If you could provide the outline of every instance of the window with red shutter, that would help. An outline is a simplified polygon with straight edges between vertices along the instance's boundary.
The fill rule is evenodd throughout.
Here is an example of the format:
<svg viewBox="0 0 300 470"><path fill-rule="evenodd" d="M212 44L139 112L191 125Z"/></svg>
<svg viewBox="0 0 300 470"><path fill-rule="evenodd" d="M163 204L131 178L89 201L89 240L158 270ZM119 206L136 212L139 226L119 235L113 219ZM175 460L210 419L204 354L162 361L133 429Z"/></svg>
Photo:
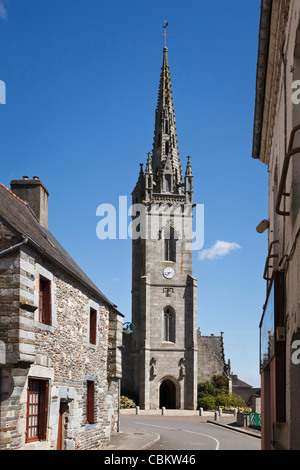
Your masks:
<svg viewBox="0 0 300 470"><path fill-rule="evenodd" d="M86 418L87 424L94 424L95 420L94 405L95 407L95 382L93 381L87 381L87 389L86 410Z"/></svg>
<svg viewBox="0 0 300 470"><path fill-rule="evenodd" d="M46 439L47 429L48 398L48 381L42 380L29 379L28 385L27 406L27 415L26 438L26 442L31 442Z"/></svg>
<svg viewBox="0 0 300 470"><path fill-rule="evenodd" d="M48 280L40 276L39 289L39 321L44 324L49 325L51 325L52 320L51 309L52 311L51 300L51 281Z"/></svg>
<svg viewBox="0 0 300 470"><path fill-rule="evenodd" d="M90 344L91 344L95 345L96 343L97 322L97 311L92 308L90 310L90 336L89 340Z"/></svg>

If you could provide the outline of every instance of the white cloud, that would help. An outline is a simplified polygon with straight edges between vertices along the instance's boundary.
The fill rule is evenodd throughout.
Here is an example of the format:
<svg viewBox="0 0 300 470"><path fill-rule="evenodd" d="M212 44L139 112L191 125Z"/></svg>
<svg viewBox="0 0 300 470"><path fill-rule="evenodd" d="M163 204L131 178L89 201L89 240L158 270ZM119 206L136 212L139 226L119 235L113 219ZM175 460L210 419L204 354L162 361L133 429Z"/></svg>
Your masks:
<svg viewBox="0 0 300 470"><path fill-rule="evenodd" d="M7 20L7 11L3 0L0 0L0 18L5 20L6 18Z"/></svg>
<svg viewBox="0 0 300 470"><path fill-rule="evenodd" d="M242 247L238 244L234 242L230 242L222 241L218 240L211 248L203 250L199 254L199 259L201 260L208 259L212 260L213 259L217 259L225 256L229 254L230 252L241 248Z"/></svg>

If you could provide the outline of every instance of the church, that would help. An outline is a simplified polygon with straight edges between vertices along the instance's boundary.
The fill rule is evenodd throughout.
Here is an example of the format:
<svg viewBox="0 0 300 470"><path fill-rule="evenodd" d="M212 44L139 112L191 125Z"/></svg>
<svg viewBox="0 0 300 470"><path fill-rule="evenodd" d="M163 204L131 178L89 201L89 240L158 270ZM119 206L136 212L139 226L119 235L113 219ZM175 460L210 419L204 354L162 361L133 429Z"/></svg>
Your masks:
<svg viewBox="0 0 300 470"><path fill-rule="evenodd" d="M209 380L212 375L228 372L224 357L223 336L203 337L197 327L197 281L193 276L193 247L192 242L193 226L194 189L191 156L187 157L184 172L179 157L175 113L173 102L170 71L168 60L168 50L165 43L163 50L163 60L160 77L152 154L148 153L145 170L141 164L137 183L132 193L132 205L137 208L132 217L137 232L132 238L132 322L135 332L124 336L122 389L134 394L141 409L157 409L161 408L195 410L197 406L197 382Z"/></svg>

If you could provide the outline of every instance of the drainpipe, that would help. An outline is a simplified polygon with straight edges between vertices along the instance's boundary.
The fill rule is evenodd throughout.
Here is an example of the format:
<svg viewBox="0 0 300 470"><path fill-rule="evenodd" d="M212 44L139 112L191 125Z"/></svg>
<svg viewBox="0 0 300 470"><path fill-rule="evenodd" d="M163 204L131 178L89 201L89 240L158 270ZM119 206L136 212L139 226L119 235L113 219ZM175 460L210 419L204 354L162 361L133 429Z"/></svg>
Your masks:
<svg viewBox="0 0 300 470"><path fill-rule="evenodd" d="M22 242L18 244L8 248L0 252L0 257L1 257L19 248L28 243L28 238L25 238Z"/></svg>

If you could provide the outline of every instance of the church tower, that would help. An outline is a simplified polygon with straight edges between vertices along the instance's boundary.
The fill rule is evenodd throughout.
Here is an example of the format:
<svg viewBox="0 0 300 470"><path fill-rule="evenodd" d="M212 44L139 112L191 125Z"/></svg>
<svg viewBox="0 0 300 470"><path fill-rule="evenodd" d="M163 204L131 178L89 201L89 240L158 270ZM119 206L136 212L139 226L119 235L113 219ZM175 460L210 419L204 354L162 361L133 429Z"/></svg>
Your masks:
<svg viewBox="0 0 300 470"><path fill-rule="evenodd" d="M168 50L166 45L163 50L163 61L160 77L158 99L155 115L155 127L152 154L148 154L145 171L141 163L138 180L132 194L133 211L132 220L133 233L132 240L132 321L136 331L132 334L124 337L123 370L123 389L135 393L140 409L156 409L164 407L171 409L196 409L197 405L197 281L192 275L192 262L193 176L190 158L188 156L184 177L179 157L175 116L168 59Z"/></svg>

